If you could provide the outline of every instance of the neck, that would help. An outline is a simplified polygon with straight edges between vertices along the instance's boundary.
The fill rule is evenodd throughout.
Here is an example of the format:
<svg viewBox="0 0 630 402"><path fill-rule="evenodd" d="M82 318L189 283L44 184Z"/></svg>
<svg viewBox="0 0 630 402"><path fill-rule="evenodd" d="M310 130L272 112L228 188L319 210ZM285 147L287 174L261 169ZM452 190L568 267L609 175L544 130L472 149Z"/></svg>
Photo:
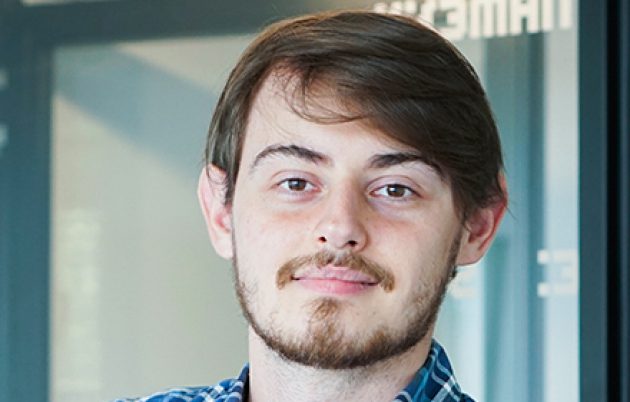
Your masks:
<svg viewBox="0 0 630 402"><path fill-rule="evenodd" d="M269 348L250 328L249 333L250 376L249 402L330 401L336 400L351 401L391 401L409 383L428 356L431 340L431 333L409 350L402 354L368 366L354 369L333 370L314 368L285 360Z"/></svg>

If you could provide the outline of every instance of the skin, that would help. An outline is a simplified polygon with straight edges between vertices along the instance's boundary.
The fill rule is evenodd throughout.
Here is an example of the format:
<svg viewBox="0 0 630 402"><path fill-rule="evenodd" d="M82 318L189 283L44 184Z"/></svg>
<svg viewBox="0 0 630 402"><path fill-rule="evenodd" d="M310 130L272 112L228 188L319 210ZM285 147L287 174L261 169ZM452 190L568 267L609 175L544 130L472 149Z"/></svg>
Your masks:
<svg viewBox="0 0 630 402"><path fill-rule="evenodd" d="M408 319L418 310L426 309L426 300L435 297L437 285L450 275L450 263L464 265L476 262L487 250L505 210L503 203L477 211L463 226L456 213L449 181L424 161L417 151L395 142L359 121L325 124L304 120L292 111L281 86L270 77L255 98L246 130L239 173L232 205L224 205L223 170L210 165L200 178L199 195L214 249L225 258L238 260L238 278L249 301L248 310L259 326L283 341L296 342L320 331L331 330L321 322L332 324L340 335L339 350L366 347L375 332L384 331L394 337L404 337ZM309 366L287 360L271 349L250 326L250 401L391 400L408 383L427 357L433 330L432 324L424 337L404 352L360 367L339 370ZM290 276L280 285L276 276L281 266L293 258L312 255L323 250L336 254L350 252L368 259L384 269L393 280L393 286L389 287L367 281L339 280L335 272L349 272L348 267L331 264L325 267L334 277L329 279ZM314 307L330 299L337 306L330 318L314 317ZM337 106L333 100L319 97L318 102L334 110ZM303 268L307 272L320 272L311 264ZM392 156L417 155L413 158L387 158Z"/></svg>

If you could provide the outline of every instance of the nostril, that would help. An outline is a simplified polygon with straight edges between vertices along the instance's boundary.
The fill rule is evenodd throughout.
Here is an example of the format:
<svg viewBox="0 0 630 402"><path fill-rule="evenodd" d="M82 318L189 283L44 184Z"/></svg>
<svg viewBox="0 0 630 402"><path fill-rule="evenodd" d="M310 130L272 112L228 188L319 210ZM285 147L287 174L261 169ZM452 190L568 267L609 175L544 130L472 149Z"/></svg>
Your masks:
<svg viewBox="0 0 630 402"><path fill-rule="evenodd" d="M327 241L325 237L324 236L320 236L318 239L318 241L322 243L326 243Z"/></svg>
<svg viewBox="0 0 630 402"><path fill-rule="evenodd" d="M351 240L349 240L348 243L350 246L355 247L357 245L357 241Z"/></svg>

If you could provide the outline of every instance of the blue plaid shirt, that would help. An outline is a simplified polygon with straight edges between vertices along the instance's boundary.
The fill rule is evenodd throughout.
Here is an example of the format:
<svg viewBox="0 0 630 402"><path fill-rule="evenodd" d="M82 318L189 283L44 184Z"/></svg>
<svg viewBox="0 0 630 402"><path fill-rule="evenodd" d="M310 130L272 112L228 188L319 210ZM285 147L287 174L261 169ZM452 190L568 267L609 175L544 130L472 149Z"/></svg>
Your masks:
<svg viewBox="0 0 630 402"><path fill-rule="evenodd" d="M462 392L455 378L448 358L443 348L434 340L425 364L419 369L414 378L396 397L392 402L474 402L472 398ZM179 388L137 399L120 399L113 402L244 402L244 395L246 391L250 367L246 364L237 378L222 381L216 385L208 387Z"/></svg>

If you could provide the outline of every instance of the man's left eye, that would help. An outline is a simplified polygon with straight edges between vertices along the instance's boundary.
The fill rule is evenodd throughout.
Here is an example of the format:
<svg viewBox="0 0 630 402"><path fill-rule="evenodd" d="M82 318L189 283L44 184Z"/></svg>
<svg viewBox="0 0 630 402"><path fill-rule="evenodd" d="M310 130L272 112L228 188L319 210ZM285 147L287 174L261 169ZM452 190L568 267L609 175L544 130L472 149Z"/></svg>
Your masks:
<svg viewBox="0 0 630 402"><path fill-rule="evenodd" d="M398 184L388 184L377 189L374 193L375 195L384 197L393 198L407 198L412 196L416 194L413 190L406 186Z"/></svg>

